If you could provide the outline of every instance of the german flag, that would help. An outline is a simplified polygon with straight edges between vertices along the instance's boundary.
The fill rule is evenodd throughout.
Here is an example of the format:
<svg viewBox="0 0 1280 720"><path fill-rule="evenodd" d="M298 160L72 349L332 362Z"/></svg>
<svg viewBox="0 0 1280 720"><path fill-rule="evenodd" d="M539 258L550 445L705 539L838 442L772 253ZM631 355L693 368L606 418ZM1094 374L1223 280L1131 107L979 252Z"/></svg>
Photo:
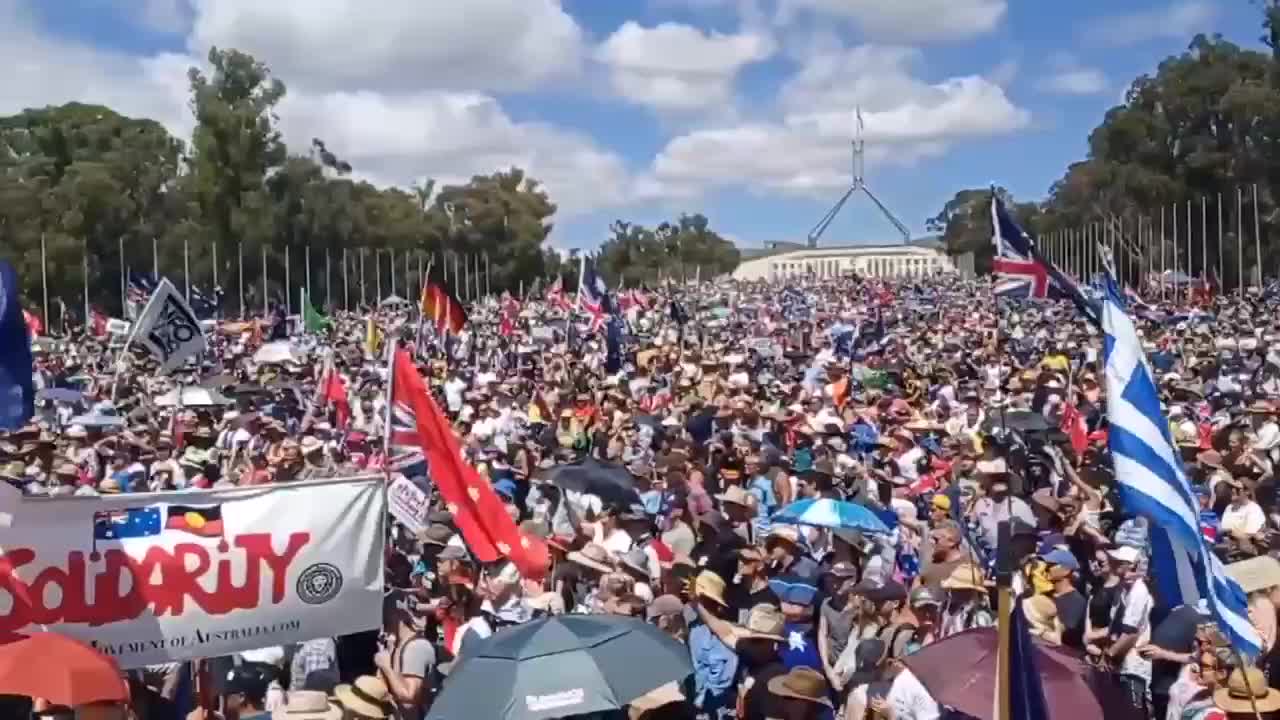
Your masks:
<svg viewBox="0 0 1280 720"><path fill-rule="evenodd" d="M200 506L169 505L167 511L165 528L169 530L178 530L202 537L223 537L223 523L220 505Z"/></svg>
<svg viewBox="0 0 1280 720"><path fill-rule="evenodd" d="M429 282L423 289L421 300L421 310L423 317L430 319L434 324L438 332L456 334L461 331L467 320L467 314L460 301L441 285L435 282Z"/></svg>

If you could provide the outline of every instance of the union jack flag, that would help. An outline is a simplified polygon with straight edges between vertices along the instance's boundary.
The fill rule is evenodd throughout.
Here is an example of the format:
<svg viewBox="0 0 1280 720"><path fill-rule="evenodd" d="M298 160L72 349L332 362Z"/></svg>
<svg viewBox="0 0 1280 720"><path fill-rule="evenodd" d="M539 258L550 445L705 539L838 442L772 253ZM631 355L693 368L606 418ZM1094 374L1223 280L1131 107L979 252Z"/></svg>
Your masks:
<svg viewBox="0 0 1280 720"><path fill-rule="evenodd" d="M158 285L156 277L150 273L136 273L129 269L128 276L125 312L127 320L136 321L139 315Z"/></svg>
<svg viewBox="0 0 1280 720"><path fill-rule="evenodd" d="M594 267L588 265L583 257L581 266L582 270L578 299L580 307L592 316L591 331L599 331L603 326L608 315L614 314L614 309L605 282L595 271Z"/></svg>
<svg viewBox="0 0 1280 720"><path fill-rule="evenodd" d="M1077 284L1063 274L1039 252L1033 239L1012 219L1000 198L993 191L991 206L995 255L993 270L998 278L995 288L995 295L1018 298L1069 298L1091 322L1098 325L1098 314L1095 304L1086 299Z"/></svg>
<svg viewBox="0 0 1280 720"><path fill-rule="evenodd" d="M411 405L403 399L393 397L388 434L388 445L387 464L389 468L410 477L426 473L426 458L422 450L421 438L417 428L416 417Z"/></svg>

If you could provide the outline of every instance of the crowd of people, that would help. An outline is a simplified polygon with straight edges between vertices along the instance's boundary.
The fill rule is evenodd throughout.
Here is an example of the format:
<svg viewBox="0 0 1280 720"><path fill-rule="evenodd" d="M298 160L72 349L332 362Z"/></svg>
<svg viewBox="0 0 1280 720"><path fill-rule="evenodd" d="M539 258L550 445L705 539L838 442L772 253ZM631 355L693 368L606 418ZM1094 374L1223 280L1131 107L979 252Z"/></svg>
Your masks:
<svg viewBox="0 0 1280 720"><path fill-rule="evenodd" d="M192 367L157 377L141 354L120 365L117 340L85 334L37 340L34 369L41 407L29 427L0 437L0 477L29 495L90 495L270 484L384 471L386 342L410 348L475 468L487 478L522 531L545 540L554 558L546 577L524 577L511 562L476 563L445 503L437 498L419 533L391 526L383 632L325 638L218 659L217 686L226 719L426 718L468 648L509 627L556 614L610 614L643 619L687 646L693 672L684 682L662 687L618 712L633 718L920 720L966 715L916 660L967 632L996 625L997 556L1009 552L1017 611L1036 644L1076 660L1108 717L1172 720L1275 716L1280 709L1280 562L1270 555L1279 520L1275 474L1280 453L1280 315L1262 294L1214 298L1203 308L1154 298L1132 310L1161 387L1171 429L1202 508L1201 527L1246 593L1265 652L1248 658L1233 650L1203 604L1169 607L1149 575L1148 520L1125 511L1108 451L1101 338L1067 303L993 300L990 283L938 277L891 280L852 277L784 283L718 283L619 293L612 303L624 326L620 358L593 317L559 296L489 299L474 305L462 332L443 336L417 326L414 309L332 313L323 332L255 325L215 333L211 349ZM133 713L146 720L184 713L183 665L132 671ZM875 523L807 522L786 512L805 502L857 505ZM553 481L556 468L586 458L609 473L607 488L563 487ZM228 404L156 403L180 385L227 396ZM316 387L331 369L344 377L343 403ZM291 349L279 360L256 355L273 337ZM430 472L404 472L430 492ZM957 671L981 661L957 654Z"/></svg>

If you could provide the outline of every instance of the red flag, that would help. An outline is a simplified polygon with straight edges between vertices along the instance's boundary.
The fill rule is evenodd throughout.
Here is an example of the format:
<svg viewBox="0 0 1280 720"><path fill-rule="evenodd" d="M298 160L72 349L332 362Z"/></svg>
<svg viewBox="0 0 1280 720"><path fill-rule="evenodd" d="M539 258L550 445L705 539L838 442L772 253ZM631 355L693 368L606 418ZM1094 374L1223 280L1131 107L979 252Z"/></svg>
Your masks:
<svg viewBox="0 0 1280 720"><path fill-rule="evenodd" d="M95 308L91 310L91 317L90 328L92 335L99 338L104 337L108 334L108 316Z"/></svg>
<svg viewBox="0 0 1280 720"><path fill-rule="evenodd" d="M32 337L37 337L43 334L44 324L38 316L24 309L23 314L24 320L29 332Z"/></svg>
<svg viewBox="0 0 1280 720"><path fill-rule="evenodd" d="M423 316L431 319L440 333L459 333L467 321L467 314L460 301L446 289L433 281L424 286L421 302L421 311Z"/></svg>
<svg viewBox="0 0 1280 720"><path fill-rule="evenodd" d="M504 337L511 337L515 332L516 322L521 311L521 304L508 293L504 292L502 297L501 308L501 316L499 330L500 335Z"/></svg>
<svg viewBox="0 0 1280 720"><path fill-rule="evenodd" d="M1068 435L1072 447L1077 456L1082 455L1088 446L1088 431L1085 419L1076 406L1066 403L1061 415L1060 430Z"/></svg>
<svg viewBox="0 0 1280 720"><path fill-rule="evenodd" d="M349 402L345 380L335 369L330 368L324 381L323 397L326 402L334 408L339 429L344 429L348 426L351 415L351 410Z"/></svg>
<svg viewBox="0 0 1280 720"><path fill-rule="evenodd" d="M440 411L406 351L399 350L395 352L392 383L393 414L411 415L424 453L431 469L431 476L471 551L480 562L491 562L502 556L508 557L525 578L544 578L550 564L548 547L538 538L522 534L488 481L462 459L461 447L447 420Z"/></svg>

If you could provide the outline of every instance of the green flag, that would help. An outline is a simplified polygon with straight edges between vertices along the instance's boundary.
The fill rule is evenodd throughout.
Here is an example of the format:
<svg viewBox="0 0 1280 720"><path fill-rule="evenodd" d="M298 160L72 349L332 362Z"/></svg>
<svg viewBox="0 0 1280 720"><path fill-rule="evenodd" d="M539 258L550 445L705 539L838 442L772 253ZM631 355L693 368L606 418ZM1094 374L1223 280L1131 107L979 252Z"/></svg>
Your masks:
<svg viewBox="0 0 1280 720"><path fill-rule="evenodd" d="M305 290L302 290L302 314L304 329L307 332L322 332L328 329L329 321L326 317L320 314L311 306Z"/></svg>

